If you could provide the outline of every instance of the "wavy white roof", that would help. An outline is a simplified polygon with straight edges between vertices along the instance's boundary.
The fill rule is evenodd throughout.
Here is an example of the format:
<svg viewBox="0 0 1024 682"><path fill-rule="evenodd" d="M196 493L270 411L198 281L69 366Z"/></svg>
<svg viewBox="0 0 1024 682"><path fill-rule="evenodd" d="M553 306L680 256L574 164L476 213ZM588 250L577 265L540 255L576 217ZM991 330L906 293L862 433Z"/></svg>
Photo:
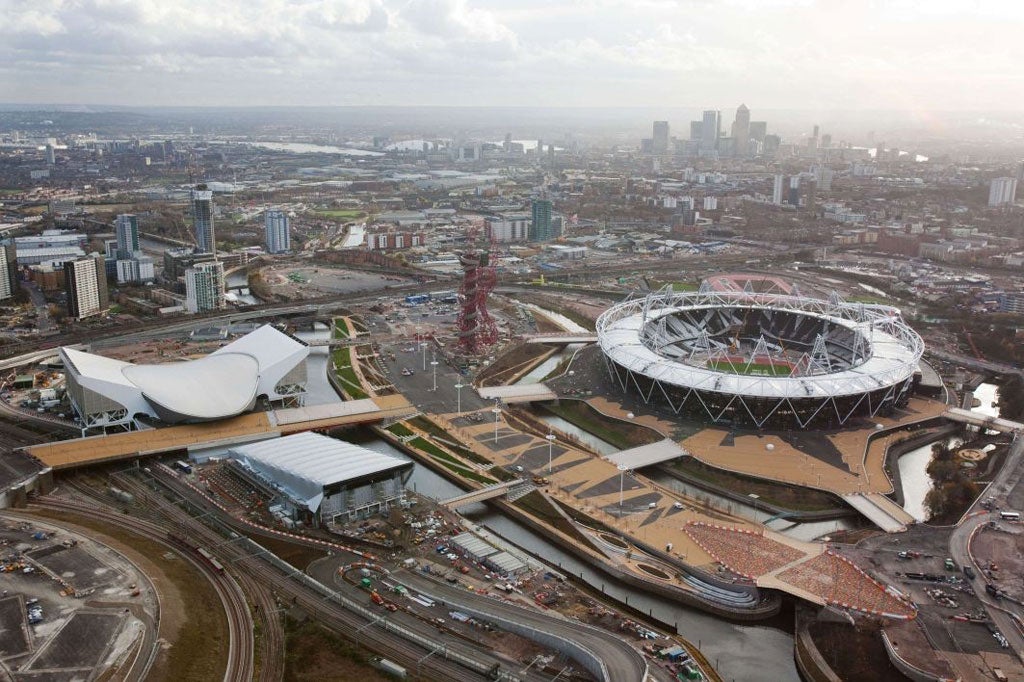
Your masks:
<svg viewBox="0 0 1024 682"><path fill-rule="evenodd" d="M65 347L59 349L67 368L76 383L121 405L129 412L129 417L142 413L170 422L215 420L236 415L251 409L258 395L266 395L272 399L279 398L276 388L293 369L305 361L309 347L267 324L203 358L162 364L133 364Z"/></svg>
<svg viewBox="0 0 1024 682"><path fill-rule="evenodd" d="M206 419L223 418L239 414L249 408L255 399L259 376L260 364L253 356L240 353L220 353L196 360L158 365L128 365L122 368L122 374L141 390L147 400L174 414L200 416Z"/></svg>

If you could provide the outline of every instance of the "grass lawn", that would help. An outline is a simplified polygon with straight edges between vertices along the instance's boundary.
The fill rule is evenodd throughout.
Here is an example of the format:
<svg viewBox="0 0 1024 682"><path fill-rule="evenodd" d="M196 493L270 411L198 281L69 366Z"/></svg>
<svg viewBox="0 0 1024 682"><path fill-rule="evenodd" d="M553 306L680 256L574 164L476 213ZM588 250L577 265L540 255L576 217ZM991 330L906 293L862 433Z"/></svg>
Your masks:
<svg viewBox="0 0 1024 682"><path fill-rule="evenodd" d="M349 335L349 330L345 320L343 319L335 319L333 337L336 338L347 338Z"/></svg>
<svg viewBox="0 0 1024 682"><path fill-rule="evenodd" d="M708 368L718 372L756 376L771 376L782 377L789 376L792 372L792 368L785 365L772 365L761 363L753 363L749 364L743 361L731 362L724 360L709 360L707 363Z"/></svg>
<svg viewBox="0 0 1024 682"><path fill-rule="evenodd" d="M289 682L320 682L326 680L359 680L363 682L387 682L394 679L369 665L370 653L361 647L345 640L338 635L316 623L309 621L300 624L291 619L285 619L285 662L284 681Z"/></svg>
<svg viewBox="0 0 1024 682"><path fill-rule="evenodd" d="M412 431L402 423L395 423L390 426L386 429L395 435L400 437L404 437L413 435Z"/></svg>
<svg viewBox="0 0 1024 682"><path fill-rule="evenodd" d="M332 354L334 365L335 374L341 382L346 390L353 399L360 399L368 397L366 392L362 390L352 365L350 348L339 348Z"/></svg>
<svg viewBox="0 0 1024 682"><path fill-rule="evenodd" d="M693 457L684 457L668 466L692 477L746 496L752 493L758 494L760 499L779 507L796 511L818 511L839 508L844 506L838 499L824 492L806 488L781 484L718 469L705 464Z"/></svg>
<svg viewBox="0 0 1024 682"><path fill-rule="evenodd" d="M622 450L658 442L663 438L654 431L642 426L606 417L582 401L572 400L561 400L558 405L545 403L541 407Z"/></svg>
<svg viewBox="0 0 1024 682"><path fill-rule="evenodd" d="M699 287L697 284L691 282L677 281L666 281L649 279L650 286L652 290L657 290L668 284L670 284L673 291L678 292L686 292L697 291Z"/></svg>

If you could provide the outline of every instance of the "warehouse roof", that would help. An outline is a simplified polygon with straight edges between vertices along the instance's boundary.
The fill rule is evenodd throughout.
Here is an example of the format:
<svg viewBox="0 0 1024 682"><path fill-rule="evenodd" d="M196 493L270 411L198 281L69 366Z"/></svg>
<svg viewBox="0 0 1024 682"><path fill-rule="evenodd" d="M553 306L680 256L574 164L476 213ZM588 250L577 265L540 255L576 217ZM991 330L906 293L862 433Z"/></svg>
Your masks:
<svg viewBox="0 0 1024 682"><path fill-rule="evenodd" d="M363 447L311 432L304 433L231 448L229 454L266 478L277 483L290 497L305 504L308 509L315 512L319 507L324 495L324 489L344 482L411 466L412 462L390 455L376 452Z"/></svg>

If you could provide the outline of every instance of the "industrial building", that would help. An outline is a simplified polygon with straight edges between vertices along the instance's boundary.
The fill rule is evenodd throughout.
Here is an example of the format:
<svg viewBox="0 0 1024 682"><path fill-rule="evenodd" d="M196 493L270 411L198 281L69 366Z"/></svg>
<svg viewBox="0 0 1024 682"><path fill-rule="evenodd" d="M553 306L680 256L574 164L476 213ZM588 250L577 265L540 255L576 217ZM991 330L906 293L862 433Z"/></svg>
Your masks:
<svg viewBox="0 0 1024 682"><path fill-rule="evenodd" d="M469 532L465 532L453 538L451 542L458 552L473 561L478 562L485 566L490 570L504 576L511 577L525 573L529 571L529 565L517 557L506 551L500 550L485 540Z"/></svg>
<svg viewBox="0 0 1024 682"><path fill-rule="evenodd" d="M137 365L65 347L58 352L66 370L67 390L72 406L82 425L82 430L138 427L142 418L169 424L211 421L231 417L253 409L257 399L298 403L305 391L307 344L266 325L200 359L156 365Z"/></svg>
<svg viewBox="0 0 1024 682"><path fill-rule="evenodd" d="M312 432L305 432L285 437L231 447L227 454L261 483L278 492L289 512L314 525L342 524L387 510L402 498L405 485L412 473L413 462Z"/></svg>

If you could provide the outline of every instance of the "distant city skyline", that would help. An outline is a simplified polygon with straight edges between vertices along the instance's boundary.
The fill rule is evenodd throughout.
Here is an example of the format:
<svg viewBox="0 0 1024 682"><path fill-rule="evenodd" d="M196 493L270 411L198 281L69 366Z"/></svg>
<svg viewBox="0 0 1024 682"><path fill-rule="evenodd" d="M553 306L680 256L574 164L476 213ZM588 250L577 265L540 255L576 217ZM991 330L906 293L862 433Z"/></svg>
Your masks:
<svg viewBox="0 0 1024 682"><path fill-rule="evenodd" d="M373 105L726 107L745 102L755 110L779 108L922 111L1024 111L1024 43L1019 40L1024 4L1004 2L975 3L956 0L850 3L804 0L727 0L718 3L659 0L597 0L593 3L485 0L225 0L213 3L190 0L50 0L0 0L0 90L8 103L80 103L137 106Z"/></svg>

